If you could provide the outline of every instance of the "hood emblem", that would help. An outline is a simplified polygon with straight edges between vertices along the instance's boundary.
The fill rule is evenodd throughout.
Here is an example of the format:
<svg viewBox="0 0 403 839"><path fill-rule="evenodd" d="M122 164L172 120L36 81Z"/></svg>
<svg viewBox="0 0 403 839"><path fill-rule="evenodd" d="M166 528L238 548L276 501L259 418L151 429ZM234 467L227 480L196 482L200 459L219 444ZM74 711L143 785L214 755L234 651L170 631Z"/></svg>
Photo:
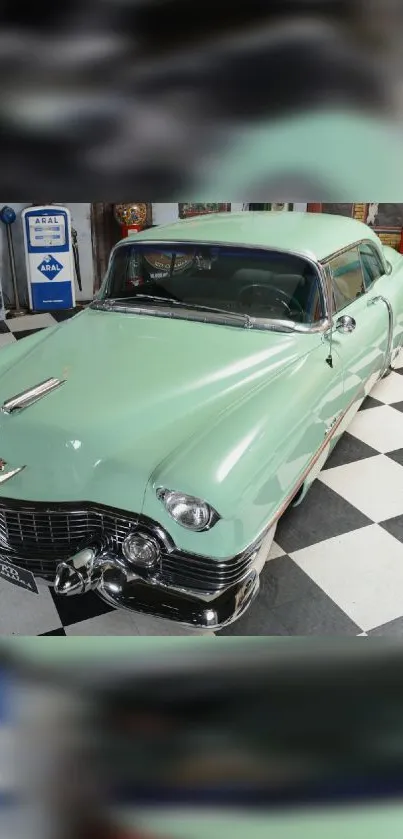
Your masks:
<svg viewBox="0 0 403 839"><path fill-rule="evenodd" d="M55 378L51 378L19 394L4 402L1 409L3 413L8 414L23 410L35 403L51 392L64 384L66 380L62 380Z"/></svg>

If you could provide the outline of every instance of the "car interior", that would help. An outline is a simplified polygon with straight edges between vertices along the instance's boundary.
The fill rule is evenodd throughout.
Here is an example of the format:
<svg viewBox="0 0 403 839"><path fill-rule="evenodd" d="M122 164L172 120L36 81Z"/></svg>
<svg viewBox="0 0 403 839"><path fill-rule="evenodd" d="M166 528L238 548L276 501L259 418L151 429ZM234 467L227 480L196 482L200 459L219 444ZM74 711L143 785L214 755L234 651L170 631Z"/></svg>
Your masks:
<svg viewBox="0 0 403 839"><path fill-rule="evenodd" d="M179 268L175 268L175 250L164 251L158 264L159 270L153 272L146 250L131 247L118 249L113 262L106 296L113 298L135 299L144 300L145 295L165 298L193 306L210 307L254 317L293 321L298 323L309 324L321 319L323 310L319 279L314 266L300 257L272 252L251 253L244 249L234 253L225 248L206 249L201 253L187 250L188 259L183 260L185 250L181 247ZM156 261L155 248L152 255L154 266Z"/></svg>

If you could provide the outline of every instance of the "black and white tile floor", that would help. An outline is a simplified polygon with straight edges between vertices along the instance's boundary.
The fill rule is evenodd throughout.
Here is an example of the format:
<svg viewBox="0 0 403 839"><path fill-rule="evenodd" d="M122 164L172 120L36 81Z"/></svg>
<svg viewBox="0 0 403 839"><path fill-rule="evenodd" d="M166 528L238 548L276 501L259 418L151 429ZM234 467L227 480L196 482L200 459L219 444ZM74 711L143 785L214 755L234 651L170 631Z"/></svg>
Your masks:
<svg viewBox="0 0 403 839"><path fill-rule="evenodd" d="M301 506L288 511L280 522L271 555L263 573L260 594L247 614L220 635L266 635L353 636L358 635L403 637L403 367L376 386L333 453L326 467ZM57 598L45 584L40 584L40 596L32 595L0 580L0 635L180 635L189 633L175 625L140 615L116 611L106 605L94 594L69 599ZM38 329L45 328L66 317L66 313L32 315L0 323L0 348Z"/></svg>

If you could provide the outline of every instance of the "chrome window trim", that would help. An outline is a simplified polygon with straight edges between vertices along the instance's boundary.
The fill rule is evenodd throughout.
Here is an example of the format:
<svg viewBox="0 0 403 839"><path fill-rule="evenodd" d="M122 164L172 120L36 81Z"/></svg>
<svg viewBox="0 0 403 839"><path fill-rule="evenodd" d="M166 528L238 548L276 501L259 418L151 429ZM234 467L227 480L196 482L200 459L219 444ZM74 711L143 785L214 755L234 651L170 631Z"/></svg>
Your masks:
<svg viewBox="0 0 403 839"><path fill-rule="evenodd" d="M367 290L365 283L363 268L358 244L353 244L334 255L327 261L326 266L329 272L331 285L331 292L333 296L334 306L333 310L336 315L343 311L359 299L365 296ZM335 285L336 285L332 271L331 262L340 256L353 250L356 250L361 268L363 286L365 291L359 296L349 300L345 305L339 308L337 305L337 300L335 292Z"/></svg>
<svg viewBox="0 0 403 839"><path fill-rule="evenodd" d="M365 285L365 279L363 269L362 270L365 290L363 296L373 289L375 283L379 281L383 276L388 275L387 262L377 245L373 240L365 238L355 241L333 253L320 262L325 272L327 268L331 273L330 264L332 260L354 248L357 247L359 253L359 249L363 245L370 245L375 251L379 257L384 270L384 274L370 286L367 288ZM341 309L336 310L339 311L343 311L348 306L356 301L352 300ZM334 289L333 280L331 280L332 286L332 293ZM330 294L330 289L327 290ZM360 257L361 262L361 254Z"/></svg>
<svg viewBox="0 0 403 839"><path fill-rule="evenodd" d="M360 256L363 273L364 279L364 285L367 292L373 289L377 282L385 275L385 271L379 275L376 279L372 281L370 285L367 286L365 282L365 276L361 248L364 244L371 248L374 254L375 253L379 260L380 266L381 269L385 267L378 251L376 247L371 242L367 241L366 243L361 243L359 252Z"/></svg>
<svg viewBox="0 0 403 839"><path fill-rule="evenodd" d="M328 264L331 260L340 255L344 253L354 247L359 247L364 244L369 244L377 250L378 254L385 269L385 274L387 269L387 263L382 252L378 248L377 243L370 239L365 238L363 239L353 241L327 256L325 259L321 260L320 264L324 265Z"/></svg>
<svg viewBox="0 0 403 839"><path fill-rule="evenodd" d="M388 275L388 266L390 263L386 260L382 251L378 248L377 243L370 239L365 238L352 242L348 245L342 247L342 248L326 257L325 259L321 260L320 264L325 267L329 265L330 261L341 255L354 247L360 248L363 245L370 245L376 252L384 269L384 274L381 276Z"/></svg>
<svg viewBox="0 0 403 839"><path fill-rule="evenodd" d="M329 316L330 308L322 262L317 259L313 253L262 245L212 240L199 240L195 243L191 240L141 240L136 237L136 241L140 245L168 248L174 246L186 246L242 248L259 251L274 252L299 258L311 265L317 273L322 296L323 318L312 324L297 324L293 322L259 318L249 318L249 326L243 327L275 331L276 326L282 333L287 327L287 331L305 334L322 334L329 330L330 324ZM129 308L135 313L149 316L154 314L159 317L169 317L173 319L221 323L210 319L214 313L199 312L203 317L199 317L197 312L192 311L187 318L183 318L183 312L178 311L146 307L141 305ZM118 249L127 247L134 242L130 239L118 242L112 249L106 274L100 290L88 308L107 310L107 300L103 300L103 295L107 286L113 259ZM225 321L221 325L238 325L233 323L234 318L239 316L228 313L228 319L233 321L229 323L224 315L217 316Z"/></svg>

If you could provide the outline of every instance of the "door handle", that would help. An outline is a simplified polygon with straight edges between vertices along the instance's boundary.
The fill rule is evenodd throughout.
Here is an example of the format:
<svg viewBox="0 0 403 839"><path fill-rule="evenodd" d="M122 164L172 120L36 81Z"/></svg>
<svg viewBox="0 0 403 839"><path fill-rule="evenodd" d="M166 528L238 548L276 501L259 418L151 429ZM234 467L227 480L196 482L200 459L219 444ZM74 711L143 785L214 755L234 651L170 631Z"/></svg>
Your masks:
<svg viewBox="0 0 403 839"><path fill-rule="evenodd" d="M374 305L380 302L382 302L382 297L378 296L377 296L368 300L367 306L369 307Z"/></svg>

